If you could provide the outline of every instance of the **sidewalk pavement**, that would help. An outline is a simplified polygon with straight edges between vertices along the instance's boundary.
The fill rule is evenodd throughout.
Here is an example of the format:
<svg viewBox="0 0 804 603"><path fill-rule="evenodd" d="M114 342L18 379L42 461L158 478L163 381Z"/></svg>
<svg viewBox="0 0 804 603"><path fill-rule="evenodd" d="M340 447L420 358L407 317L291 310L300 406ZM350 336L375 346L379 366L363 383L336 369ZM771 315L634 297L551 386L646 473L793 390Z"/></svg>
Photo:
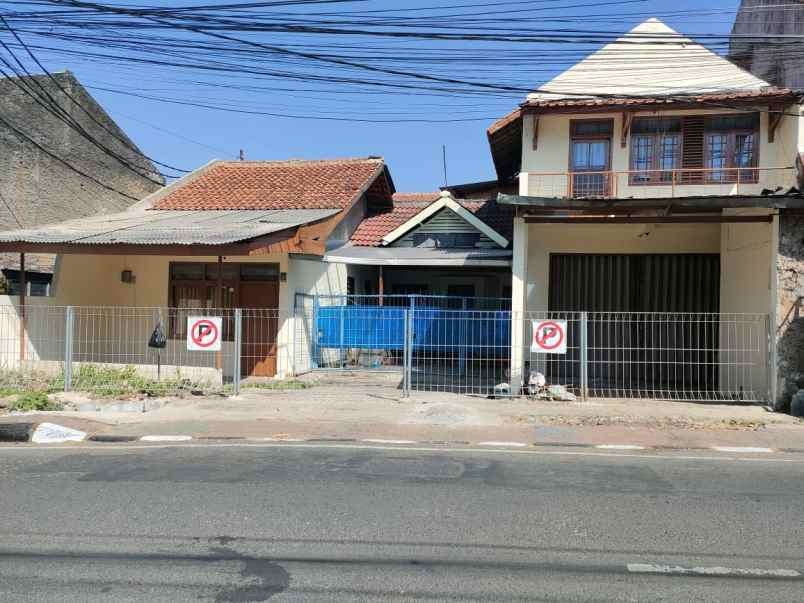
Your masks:
<svg viewBox="0 0 804 603"><path fill-rule="evenodd" d="M804 450L804 421L755 406L634 400L597 400L585 402L559 402L499 399L456 395L448 392L415 393L409 398L402 398L397 375L351 373L306 377L308 388L296 390L245 388L239 397L191 397L173 400L151 412L55 412L0 416L0 421L54 422L99 436L188 436L211 439L255 438L285 440L350 440L426 442L444 442L460 444L505 443L525 445L587 446L616 445L693 449L717 447L765 447L780 450Z"/></svg>

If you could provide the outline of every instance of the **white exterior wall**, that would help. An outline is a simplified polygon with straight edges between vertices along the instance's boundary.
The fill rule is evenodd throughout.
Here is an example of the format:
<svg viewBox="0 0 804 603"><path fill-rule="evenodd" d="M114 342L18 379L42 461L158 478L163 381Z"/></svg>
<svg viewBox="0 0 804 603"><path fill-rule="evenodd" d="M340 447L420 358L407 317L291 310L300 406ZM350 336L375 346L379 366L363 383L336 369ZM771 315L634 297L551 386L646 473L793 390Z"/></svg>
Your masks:
<svg viewBox="0 0 804 603"><path fill-rule="evenodd" d="M776 260L778 249L778 220L768 223L723 224L721 236L721 289L720 311L724 313L745 314L768 314L770 323L776 325L777 297ZM749 337L737 336L726 320L720 332L721 353L719 361L735 363L741 359L737 353L728 351L738 346L756 348L751 358L758 367L741 376L745 381L739 385L758 391L764 391L770 382L764 360L767 355L767 331L757 329ZM734 215L767 214L767 211L745 210L727 212ZM727 374L721 374L721 381L727 378Z"/></svg>
<svg viewBox="0 0 804 603"><path fill-rule="evenodd" d="M614 119L611 150L611 170L615 172L627 172L630 167L631 139L627 136L625 148L621 147L622 112L587 114L547 114L538 116L537 149L533 149L534 115L526 115L523 119L523 139L522 170L524 177L520 176L520 182L527 185L519 194L546 197L565 197L569 191L569 181L567 173L570 169L570 121L576 119ZM804 136L797 117L785 116L777 128L774 143L768 143L768 113L760 113L759 166L763 168L788 168L777 170L760 170L757 184L739 184L740 194L759 194L763 188L789 187L795 185L794 165L797 144L804 150ZM737 183L678 185L674 188L669 185L630 185L628 175L624 173L616 176L616 196L621 198L676 197L699 195L732 195L738 192ZM635 113L635 117L655 117L736 113L728 110L669 110L665 111L642 111Z"/></svg>
<svg viewBox="0 0 804 603"><path fill-rule="evenodd" d="M551 253L629 254L644 253L720 253L720 224L599 225L574 225L530 224L528 228L527 282L530 286L527 295L527 310L532 311L547 311L548 305L549 261ZM648 232L649 236L637 236Z"/></svg>
<svg viewBox="0 0 804 603"><path fill-rule="evenodd" d="M60 270L51 298L28 298L28 305L34 305L34 300L47 299L50 306L77 306L76 315L74 357L83 361L125 365L150 365L155 363L154 353L147 348L147 341L159 317L156 311L149 313L135 308L163 308L169 305L169 266L171 262L217 262L216 256L125 256L103 255L66 255L61 257ZM185 341L169 339L166 348L162 353L163 367L162 375L172 377L176 375L176 365L195 367L195 371L181 376L197 379L201 376L220 379L220 372L216 370L216 354L209 352L187 352ZM292 365L293 329L291 279L289 275L288 282L279 282L277 353L277 376L289 375ZM223 262L250 263L277 263L281 272L289 273L290 263L287 254L269 254L264 256L225 257ZM220 356L223 375L232 376L235 349L232 342L223 342ZM87 307L115 307L108 318L90 317ZM44 349L45 339L32 337L30 345L38 349L31 354L47 352L47 356L52 355L49 344ZM136 279L134 283L122 283L120 272L131 269ZM57 350L58 359L63 358L63 350ZM266 309L273 304L266 300ZM38 311L32 308L31 317ZM63 346L63 336L58 346Z"/></svg>

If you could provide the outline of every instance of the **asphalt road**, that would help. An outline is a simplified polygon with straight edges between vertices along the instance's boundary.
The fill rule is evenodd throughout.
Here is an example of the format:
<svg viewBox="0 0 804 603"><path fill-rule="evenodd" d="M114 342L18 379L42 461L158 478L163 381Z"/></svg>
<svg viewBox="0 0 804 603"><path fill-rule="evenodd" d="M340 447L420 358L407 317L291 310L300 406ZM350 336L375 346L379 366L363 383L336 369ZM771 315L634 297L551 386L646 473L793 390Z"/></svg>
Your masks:
<svg viewBox="0 0 804 603"><path fill-rule="evenodd" d="M67 449L21 448L0 450L0 601L172 601L493 601L516 600L579 601L801 601L804 597L804 463L710 460L588 454L390 450L322 447L94 447Z"/></svg>

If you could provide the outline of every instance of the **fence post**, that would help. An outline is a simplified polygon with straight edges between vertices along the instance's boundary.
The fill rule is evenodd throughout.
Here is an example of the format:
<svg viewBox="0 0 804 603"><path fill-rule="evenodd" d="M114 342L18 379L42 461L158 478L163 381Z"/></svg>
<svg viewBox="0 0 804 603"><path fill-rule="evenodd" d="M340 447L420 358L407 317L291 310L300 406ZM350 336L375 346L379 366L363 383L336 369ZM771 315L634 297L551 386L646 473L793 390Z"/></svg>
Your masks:
<svg viewBox="0 0 804 603"><path fill-rule="evenodd" d="M586 401L588 397L588 312L581 312L580 319L580 392L582 401Z"/></svg>
<svg viewBox="0 0 804 603"><path fill-rule="evenodd" d="M777 400L777 382L775 376L776 371L774 371L776 359L775 348L776 350L775 331L776 331L769 314L765 316L766 322L767 344L768 350L767 363L768 385L769 406L776 410Z"/></svg>
<svg viewBox="0 0 804 603"><path fill-rule="evenodd" d="M319 341L318 326L318 318L320 305L319 296L317 293L314 297L313 310L311 336L312 334L312 347L311 368L320 368L319 352L318 339Z"/></svg>
<svg viewBox="0 0 804 603"><path fill-rule="evenodd" d="M341 304L339 325L340 329L339 336L340 368L344 370L346 363L345 336L346 304L349 298L345 298L343 304Z"/></svg>
<svg viewBox="0 0 804 603"><path fill-rule="evenodd" d="M233 391L234 395L239 395L240 391L242 348L242 309L236 308L234 312L234 338L233 361Z"/></svg>
<svg viewBox="0 0 804 603"><path fill-rule="evenodd" d="M410 310L406 308L404 311L404 326L403 349L403 397L410 397L410 375L409 371L411 344L410 338L411 324Z"/></svg>
<svg viewBox="0 0 804 603"><path fill-rule="evenodd" d="M67 392L71 390L72 384L72 367L73 349L74 327L74 306L67 306L65 314L65 336L64 359L64 391Z"/></svg>

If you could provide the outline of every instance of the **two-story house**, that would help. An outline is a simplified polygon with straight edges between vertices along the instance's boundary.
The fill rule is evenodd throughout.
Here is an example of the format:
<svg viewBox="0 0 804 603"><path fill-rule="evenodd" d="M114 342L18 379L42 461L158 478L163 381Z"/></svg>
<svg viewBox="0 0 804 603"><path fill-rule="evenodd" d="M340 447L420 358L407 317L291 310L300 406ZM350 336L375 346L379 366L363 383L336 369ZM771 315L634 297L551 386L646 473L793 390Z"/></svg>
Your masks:
<svg viewBox="0 0 804 603"><path fill-rule="evenodd" d="M519 178L519 196L500 195L498 202L515 206L512 303L514 315L568 319L570 355L562 358L530 354L531 321L512 333L512 381L526 380L534 365L562 375L565 382L578 382L580 347L588 356L588 388L606 395L638 394L649 397L697 398L703 392L743 399L777 398L796 379L800 361L784 351L786 324L803 291L780 285L785 258L779 243L789 236L803 236L795 210L804 206L800 191L804 129L800 93L774 87L651 18L545 84L487 131L499 180ZM590 320L585 343L572 334L572 321Z"/></svg>

